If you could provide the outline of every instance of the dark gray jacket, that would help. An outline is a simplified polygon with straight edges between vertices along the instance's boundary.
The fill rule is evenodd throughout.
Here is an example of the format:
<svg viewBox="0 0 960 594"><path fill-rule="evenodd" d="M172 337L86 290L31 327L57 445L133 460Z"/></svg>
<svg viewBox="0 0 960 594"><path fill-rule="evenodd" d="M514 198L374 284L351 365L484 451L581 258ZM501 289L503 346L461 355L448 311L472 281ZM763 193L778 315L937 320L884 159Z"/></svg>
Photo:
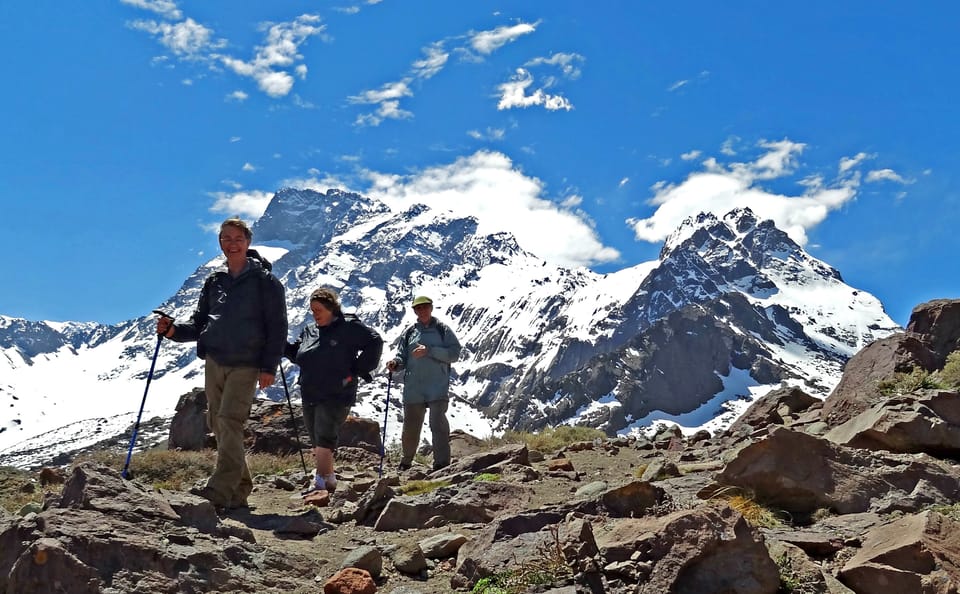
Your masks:
<svg viewBox="0 0 960 594"><path fill-rule="evenodd" d="M310 323L302 331L298 340L294 343L286 345L285 356L300 367L301 398L304 402L313 404L324 401L332 401L344 404L353 404L356 399L359 376L371 382L370 373L378 366L382 352L383 341L378 333L364 325L355 315L346 314L342 317L336 317L328 326L322 327Z"/></svg>
<svg viewBox="0 0 960 594"><path fill-rule="evenodd" d="M276 373L285 345L288 329L284 288L277 278L263 267L257 259L247 257L248 265L237 278L231 276L225 267L210 274L204 283L196 310L189 321L175 324L174 341L181 342L197 341L197 354L202 360L209 356L220 365L240 367L257 367L261 372Z"/></svg>

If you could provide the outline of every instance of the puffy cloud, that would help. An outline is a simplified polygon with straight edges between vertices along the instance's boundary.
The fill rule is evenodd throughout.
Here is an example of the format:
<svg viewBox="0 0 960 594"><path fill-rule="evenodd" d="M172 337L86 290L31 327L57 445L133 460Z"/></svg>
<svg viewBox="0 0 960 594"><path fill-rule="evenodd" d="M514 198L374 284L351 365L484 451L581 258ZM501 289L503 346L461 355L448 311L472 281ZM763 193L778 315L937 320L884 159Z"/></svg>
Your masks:
<svg viewBox="0 0 960 594"><path fill-rule="evenodd" d="M802 245L807 243L806 232L824 220L830 212L839 208L857 196L857 179L840 179L831 187L826 187L818 176L806 177L799 185L805 189L797 195L778 194L759 186L758 182L786 177L795 171L798 156L806 146L785 139L777 142L762 142L758 145L767 150L753 161L722 165L712 158L705 160L705 170L690 174L685 180L677 184L657 183L653 189L655 194L649 203L658 207L651 216L643 219L633 218L627 220L638 240L657 242L664 240L677 228L684 219L702 212L712 212L719 217L736 207L749 207L762 219L771 219L795 241Z"/></svg>
<svg viewBox="0 0 960 594"><path fill-rule="evenodd" d="M299 53L299 48L311 37L323 34L327 26L320 24L320 16L305 14L299 16L291 22L268 24L264 43L256 47L255 57L248 61L229 56L219 56L222 64L240 76L253 78L262 91L272 97L281 97L289 94L294 84L294 77L284 69L292 66L304 57ZM306 77L306 67L298 64L293 70L301 79Z"/></svg>
<svg viewBox="0 0 960 594"><path fill-rule="evenodd" d="M243 102L249 97L248 94L240 90L236 90L226 96L226 101Z"/></svg>
<svg viewBox="0 0 960 594"><path fill-rule="evenodd" d="M586 60L582 55L574 53L554 53L550 58L538 57L527 62L524 66L533 67L543 65L551 65L559 67L564 76L570 79L577 79L582 73L578 65Z"/></svg>
<svg viewBox="0 0 960 594"><path fill-rule="evenodd" d="M691 161L696 159L702 154L700 150L693 150L680 154L680 158L685 161Z"/></svg>
<svg viewBox="0 0 960 594"><path fill-rule="evenodd" d="M874 155L869 155L864 152L859 152L858 154L852 157L842 157L839 164L839 173L845 173L854 167L866 160L874 157Z"/></svg>
<svg viewBox="0 0 960 594"><path fill-rule="evenodd" d="M255 190L231 193L219 192L210 194L216 199L210 210L211 212L222 213L228 216L238 216L245 219L256 220L262 215L273 196L273 193Z"/></svg>
<svg viewBox="0 0 960 594"><path fill-rule="evenodd" d="M534 32L539 22L531 24L525 23L521 23L511 26L502 26L492 30L484 31L471 34L469 43L472 48L479 53L486 55L515 40L523 35L529 34Z"/></svg>
<svg viewBox="0 0 960 594"><path fill-rule="evenodd" d="M420 202L436 209L449 210L460 216L475 216L481 233L505 231L512 233L523 248L551 261L568 266L584 266L619 259L619 251L602 244L591 223L582 213L569 209L580 201L579 197L568 197L565 207L543 198L544 188L540 179L528 177L518 170L507 156L499 152L481 151L472 155L459 158L453 164L431 167L410 175L402 175L365 171L371 187L361 192L383 201L395 210L402 210ZM556 237L563 237L565 241L557 241Z"/></svg>
<svg viewBox="0 0 960 594"><path fill-rule="evenodd" d="M213 30L202 25L190 18L177 23L159 22L151 20L139 20L128 24L131 28L149 33L158 37L160 43L176 55L185 59L205 59L210 51L221 47L226 43L221 40L213 41Z"/></svg>
<svg viewBox="0 0 960 594"><path fill-rule="evenodd" d="M425 58L414 62L412 66L412 72L417 78L426 79L430 78L439 72L444 67L447 62L450 54L444 51L442 42L437 42L422 49L426 56Z"/></svg>
<svg viewBox="0 0 960 594"><path fill-rule="evenodd" d="M545 93L542 89L537 89L527 95L527 89L533 85L534 80L531 74L523 68L518 68L511 79L497 87L500 92L500 99L497 106L497 110L502 110L520 107L524 108L534 106L542 106L549 111L564 110L569 111L574 107L569 100L561 95L553 95Z"/></svg>
<svg viewBox="0 0 960 594"><path fill-rule="evenodd" d="M902 184L907 184L912 183L911 181L906 179L892 169L887 168L883 169L869 171L866 176L865 181L868 182L889 181Z"/></svg>

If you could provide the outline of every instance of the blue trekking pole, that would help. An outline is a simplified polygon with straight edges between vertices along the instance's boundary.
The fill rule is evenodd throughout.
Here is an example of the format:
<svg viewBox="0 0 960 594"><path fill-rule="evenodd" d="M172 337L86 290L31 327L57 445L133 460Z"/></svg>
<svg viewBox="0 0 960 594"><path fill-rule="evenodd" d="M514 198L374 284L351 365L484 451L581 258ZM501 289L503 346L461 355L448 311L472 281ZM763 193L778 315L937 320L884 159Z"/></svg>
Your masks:
<svg viewBox="0 0 960 594"><path fill-rule="evenodd" d="M131 438L125 463L121 474L124 479L130 479L128 470L140 423L145 404L146 398L153 375L156 362L162 341L164 337L162 334L158 334L158 338L148 375L146 384L137 418ZM173 318L163 312L158 310L154 310L155 313L173 320Z"/></svg>
<svg viewBox="0 0 960 594"><path fill-rule="evenodd" d="M388 412L389 408L389 402L392 379L392 373L388 373L388 380L384 417L384 421L382 433L381 453L379 469L378 473L380 478L382 478L383 464L385 454Z"/></svg>

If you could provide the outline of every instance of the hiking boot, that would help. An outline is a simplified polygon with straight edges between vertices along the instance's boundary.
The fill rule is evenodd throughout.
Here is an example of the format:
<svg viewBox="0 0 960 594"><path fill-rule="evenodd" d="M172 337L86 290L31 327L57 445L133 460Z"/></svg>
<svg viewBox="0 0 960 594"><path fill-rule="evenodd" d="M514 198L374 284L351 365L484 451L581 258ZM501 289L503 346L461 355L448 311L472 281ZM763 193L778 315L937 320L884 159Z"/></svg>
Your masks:
<svg viewBox="0 0 960 594"><path fill-rule="evenodd" d="M404 471L408 470L412 467L412 463L410 462L405 462L401 461L398 466L399 471Z"/></svg>
<svg viewBox="0 0 960 594"><path fill-rule="evenodd" d="M216 507L223 507L224 503L217 495L213 488L207 486L202 487L193 487L189 489L189 493L207 500L212 503Z"/></svg>
<svg viewBox="0 0 960 594"><path fill-rule="evenodd" d="M433 468L433 472L440 470L449 466L451 464L448 462L444 463L434 463Z"/></svg>

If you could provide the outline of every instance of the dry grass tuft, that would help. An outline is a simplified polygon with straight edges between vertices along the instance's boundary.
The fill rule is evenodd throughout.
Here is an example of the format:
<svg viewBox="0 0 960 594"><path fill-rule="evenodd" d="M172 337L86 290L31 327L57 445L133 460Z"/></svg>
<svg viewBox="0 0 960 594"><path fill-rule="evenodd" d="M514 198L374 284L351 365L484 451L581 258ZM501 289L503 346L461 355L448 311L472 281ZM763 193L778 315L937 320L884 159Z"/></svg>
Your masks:
<svg viewBox="0 0 960 594"><path fill-rule="evenodd" d="M563 426L548 428L538 433L508 430L500 437L490 438L486 441L492 447L508 444L516 444L521 443L526 444L529 449L544 452L552 452L574 443L606 438L606 434L596 428L563 425Z"/></svg>

